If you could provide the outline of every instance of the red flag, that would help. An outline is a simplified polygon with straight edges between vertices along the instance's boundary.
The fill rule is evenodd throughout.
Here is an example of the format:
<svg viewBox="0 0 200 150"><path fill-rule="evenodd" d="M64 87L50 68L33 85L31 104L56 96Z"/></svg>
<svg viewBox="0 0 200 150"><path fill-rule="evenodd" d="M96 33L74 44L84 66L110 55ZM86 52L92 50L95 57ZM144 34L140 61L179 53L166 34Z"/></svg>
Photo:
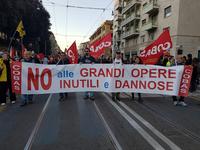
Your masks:
<svg viewBox="0 0 200 150"><path fill-rule="evenodd" d="M110 48L112 45L112 34L110 33L108 34L101 39L99 40L97 40L91 44L90 45L90 49L91 53L90 51L91 56L92 56L97 59L98 58L103 54L104 54L105 48Z"/></svg>
<svg viewBox="0 0 200 150"><path fill-rule="evenodd" d="M24 53L27 51L24 45L23 46L23 42L21 45L22 51L21 52L21 56L24 57Z"/></svg>
<svg viewBox="0 0 200 150"><path fill-rule="evenodd" d="M16 57L16 52L14 48L12 46L10 49L10 58L14 59L15 55Z"/></svg>
<svg viewBox="0 0 200 150"><path fill-rule="evenodd" d="M40 60L44 59L45 55L43 53L39 53L38 55L37 53L37 58Z"/></svg>
<svg viewBox="0 0 200 150"><path fill-rule="evenodd" d="M157 63L160 58L163 54L164 51L168 51L171 47L172 49L172 43L170 35L169 30L165 30L158 38L158 39L154 41L154 42L144 49L145 50L140 51L140 57L144 65L145 64L149 64L153 65Z"/></svg>
<svg viewBox="0 0 200 150"><path fill-rule="evenodd" d="M68 55L70 64L78 64L78 52L76 44L76 42L75 40L68 50L65 50L65 53Z"/></svg>

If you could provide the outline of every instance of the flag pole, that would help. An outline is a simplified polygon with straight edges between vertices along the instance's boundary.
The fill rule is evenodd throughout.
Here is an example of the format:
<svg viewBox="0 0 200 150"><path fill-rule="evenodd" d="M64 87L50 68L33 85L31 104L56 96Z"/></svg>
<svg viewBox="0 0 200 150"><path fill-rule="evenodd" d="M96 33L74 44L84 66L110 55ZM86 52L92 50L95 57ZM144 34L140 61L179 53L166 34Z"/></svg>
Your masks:
<svg viewBox="0 0 200 150"><path fill-rule="evenodd" d="M45 57L46 55L46 39L45 41Z"/></svg>
<svg viewBox="0 0 200 150"><path fill-rule="evenodd" d="M25 57L23 55L24 51L23 53L24 47L23 42L23 38L21 38L21 58Z"/></svg>
<svg viewBox="0 0 200 150"><path fill-rule="evenodd" d="M15 35L17 31L16 29L14 33L12 36L8 47L8 51L10 51L10 48Z"/></svg>

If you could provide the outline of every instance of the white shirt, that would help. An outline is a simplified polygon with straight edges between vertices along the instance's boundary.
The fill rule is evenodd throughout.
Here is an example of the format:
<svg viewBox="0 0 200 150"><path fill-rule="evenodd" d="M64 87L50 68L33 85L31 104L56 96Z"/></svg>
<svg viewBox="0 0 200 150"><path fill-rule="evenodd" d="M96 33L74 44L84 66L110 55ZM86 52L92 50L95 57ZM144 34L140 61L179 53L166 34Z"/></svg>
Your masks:
<svg viewBox="0 0 200 150"><path fill-rule="evenodd" d="M119 59L115 58L113 63L116 64L122 64L122 59L121 58Z"/></svg>

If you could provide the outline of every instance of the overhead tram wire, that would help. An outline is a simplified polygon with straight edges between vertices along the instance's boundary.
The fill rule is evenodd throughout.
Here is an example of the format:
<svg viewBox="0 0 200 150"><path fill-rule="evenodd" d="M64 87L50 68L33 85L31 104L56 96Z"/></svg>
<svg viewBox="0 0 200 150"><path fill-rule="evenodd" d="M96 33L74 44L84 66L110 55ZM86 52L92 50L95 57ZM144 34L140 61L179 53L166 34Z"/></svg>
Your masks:
<svg viewBox="0 0 200 150"><path fill-rule="evenodd" d="M55 9L55 6L62 7L66 7L66 14L67 12L66 21L66 27L67 27L68 19L68 8L84 9L95 10L99 10L103 11L99 17L97 21L95 21L95 25L96 23L106 10L111 10L113 9L109 9L107 8L112 4L112 0L107 6L107 7L103 8L95 7L88 7L80 6L70 5L68 4L69 0L67 0L67 5L56 3L52 1L48 0L45 2L42 3L51 4L47 6L53 5ZM85 39L86 36L82 36L84 39L82 40L86 40ZM87 34L88 35L90 31L90 29ZM66 29L66 35L67 33L67 28ZM57 26L56 29L57 31Z"/></svg>
<svg viewBox="0 0 200 150"><path fill-rule="evenodd" d="M67 36L68 34L68 7L66 7L66 34ZM67 6L69 4L69 0L67 0ZM66 35L66 40L67 41L68 40ZM67 49L68 47L68 45L66 44Z"/></svg>
<svg viewBox="0 0 200 150"><path fill-rule="evenodd" d="M84 38L86 36L80 35L69 35L57 33L54 34L56 35L66 37L77 37Z"/></svg>
<svg viewBox="0 0 200 150"><path fill-rule="evenodd" d="M57 31L57 27L56 16L55 5L53 5L54 17L55 27L56 33Z"/></svg>
<svg viewBox="0 0 200 150"><path fill-rule="evenodd" d="M46 1L48 2L44 2L42 3L47 3L55 6L62 7L70 8L83 9L95 10L99 10L103 11L98 18L91 27L89 31L87 32L86 36L83 36L83 40L81 41L84 41L87 36L88 36L90 32L96 24L96 23L102 16L105 12L105 11L109 10L113 10L112 9L108 9L108 7L112 4L113 0L111 0L111 1L105 8L91 7L78 6L72 5L68 5L68 2L67 5L56 3L52 1L48 0ZM68 23L68 16L66 22Z"/></svg>
<svg viewBox="0 0 200 150"><path fill-rule="evenodd" d="M49 2L42 2L45 3L50 4L60 7L74 8L79 9L85 9L96 10L107 11L105 10L110 10L112 9L104 8L95 7L81 6L71 5L67 4L67 5L57 3L47 0Z"/></svg>
<svg viewBox="0 0 200 150"><path fill-rule="evenodd" d="M91 31L94 27L98 21L100 18L101 20L102 15L106 12L104 10L95 21L92 25L90 29L88 31L84 37L86 38L83 38L82 42L80 43L84 42L84 41L88 36ZM111 0L107 6L106 5L105 10L111 10L107 8L113 3L113 0Z"/></svg>

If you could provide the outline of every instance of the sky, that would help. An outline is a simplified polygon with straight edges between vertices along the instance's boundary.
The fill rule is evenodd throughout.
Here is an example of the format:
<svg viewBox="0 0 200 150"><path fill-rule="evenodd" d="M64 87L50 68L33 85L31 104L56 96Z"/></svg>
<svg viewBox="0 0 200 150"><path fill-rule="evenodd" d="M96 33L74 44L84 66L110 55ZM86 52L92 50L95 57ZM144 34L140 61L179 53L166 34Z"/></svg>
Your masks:
<svg viewBox="0 0 200 150"><path fill-rule="evenodd" d="M43 4L46 9L49 13L51 17L50 20L51 24L51 30L54 34L59 45L61 49L68 48L76 39L77 46L81 43L89 40L89 38L102 23L106 20L113 20L112 11L114 8L114 1L112 0L42 0ZM106 8L108 10L102 11L104 10L81 9L74 8L70 7L66 7L67 3L70 6L74 6L102 8Z"/></svg>

